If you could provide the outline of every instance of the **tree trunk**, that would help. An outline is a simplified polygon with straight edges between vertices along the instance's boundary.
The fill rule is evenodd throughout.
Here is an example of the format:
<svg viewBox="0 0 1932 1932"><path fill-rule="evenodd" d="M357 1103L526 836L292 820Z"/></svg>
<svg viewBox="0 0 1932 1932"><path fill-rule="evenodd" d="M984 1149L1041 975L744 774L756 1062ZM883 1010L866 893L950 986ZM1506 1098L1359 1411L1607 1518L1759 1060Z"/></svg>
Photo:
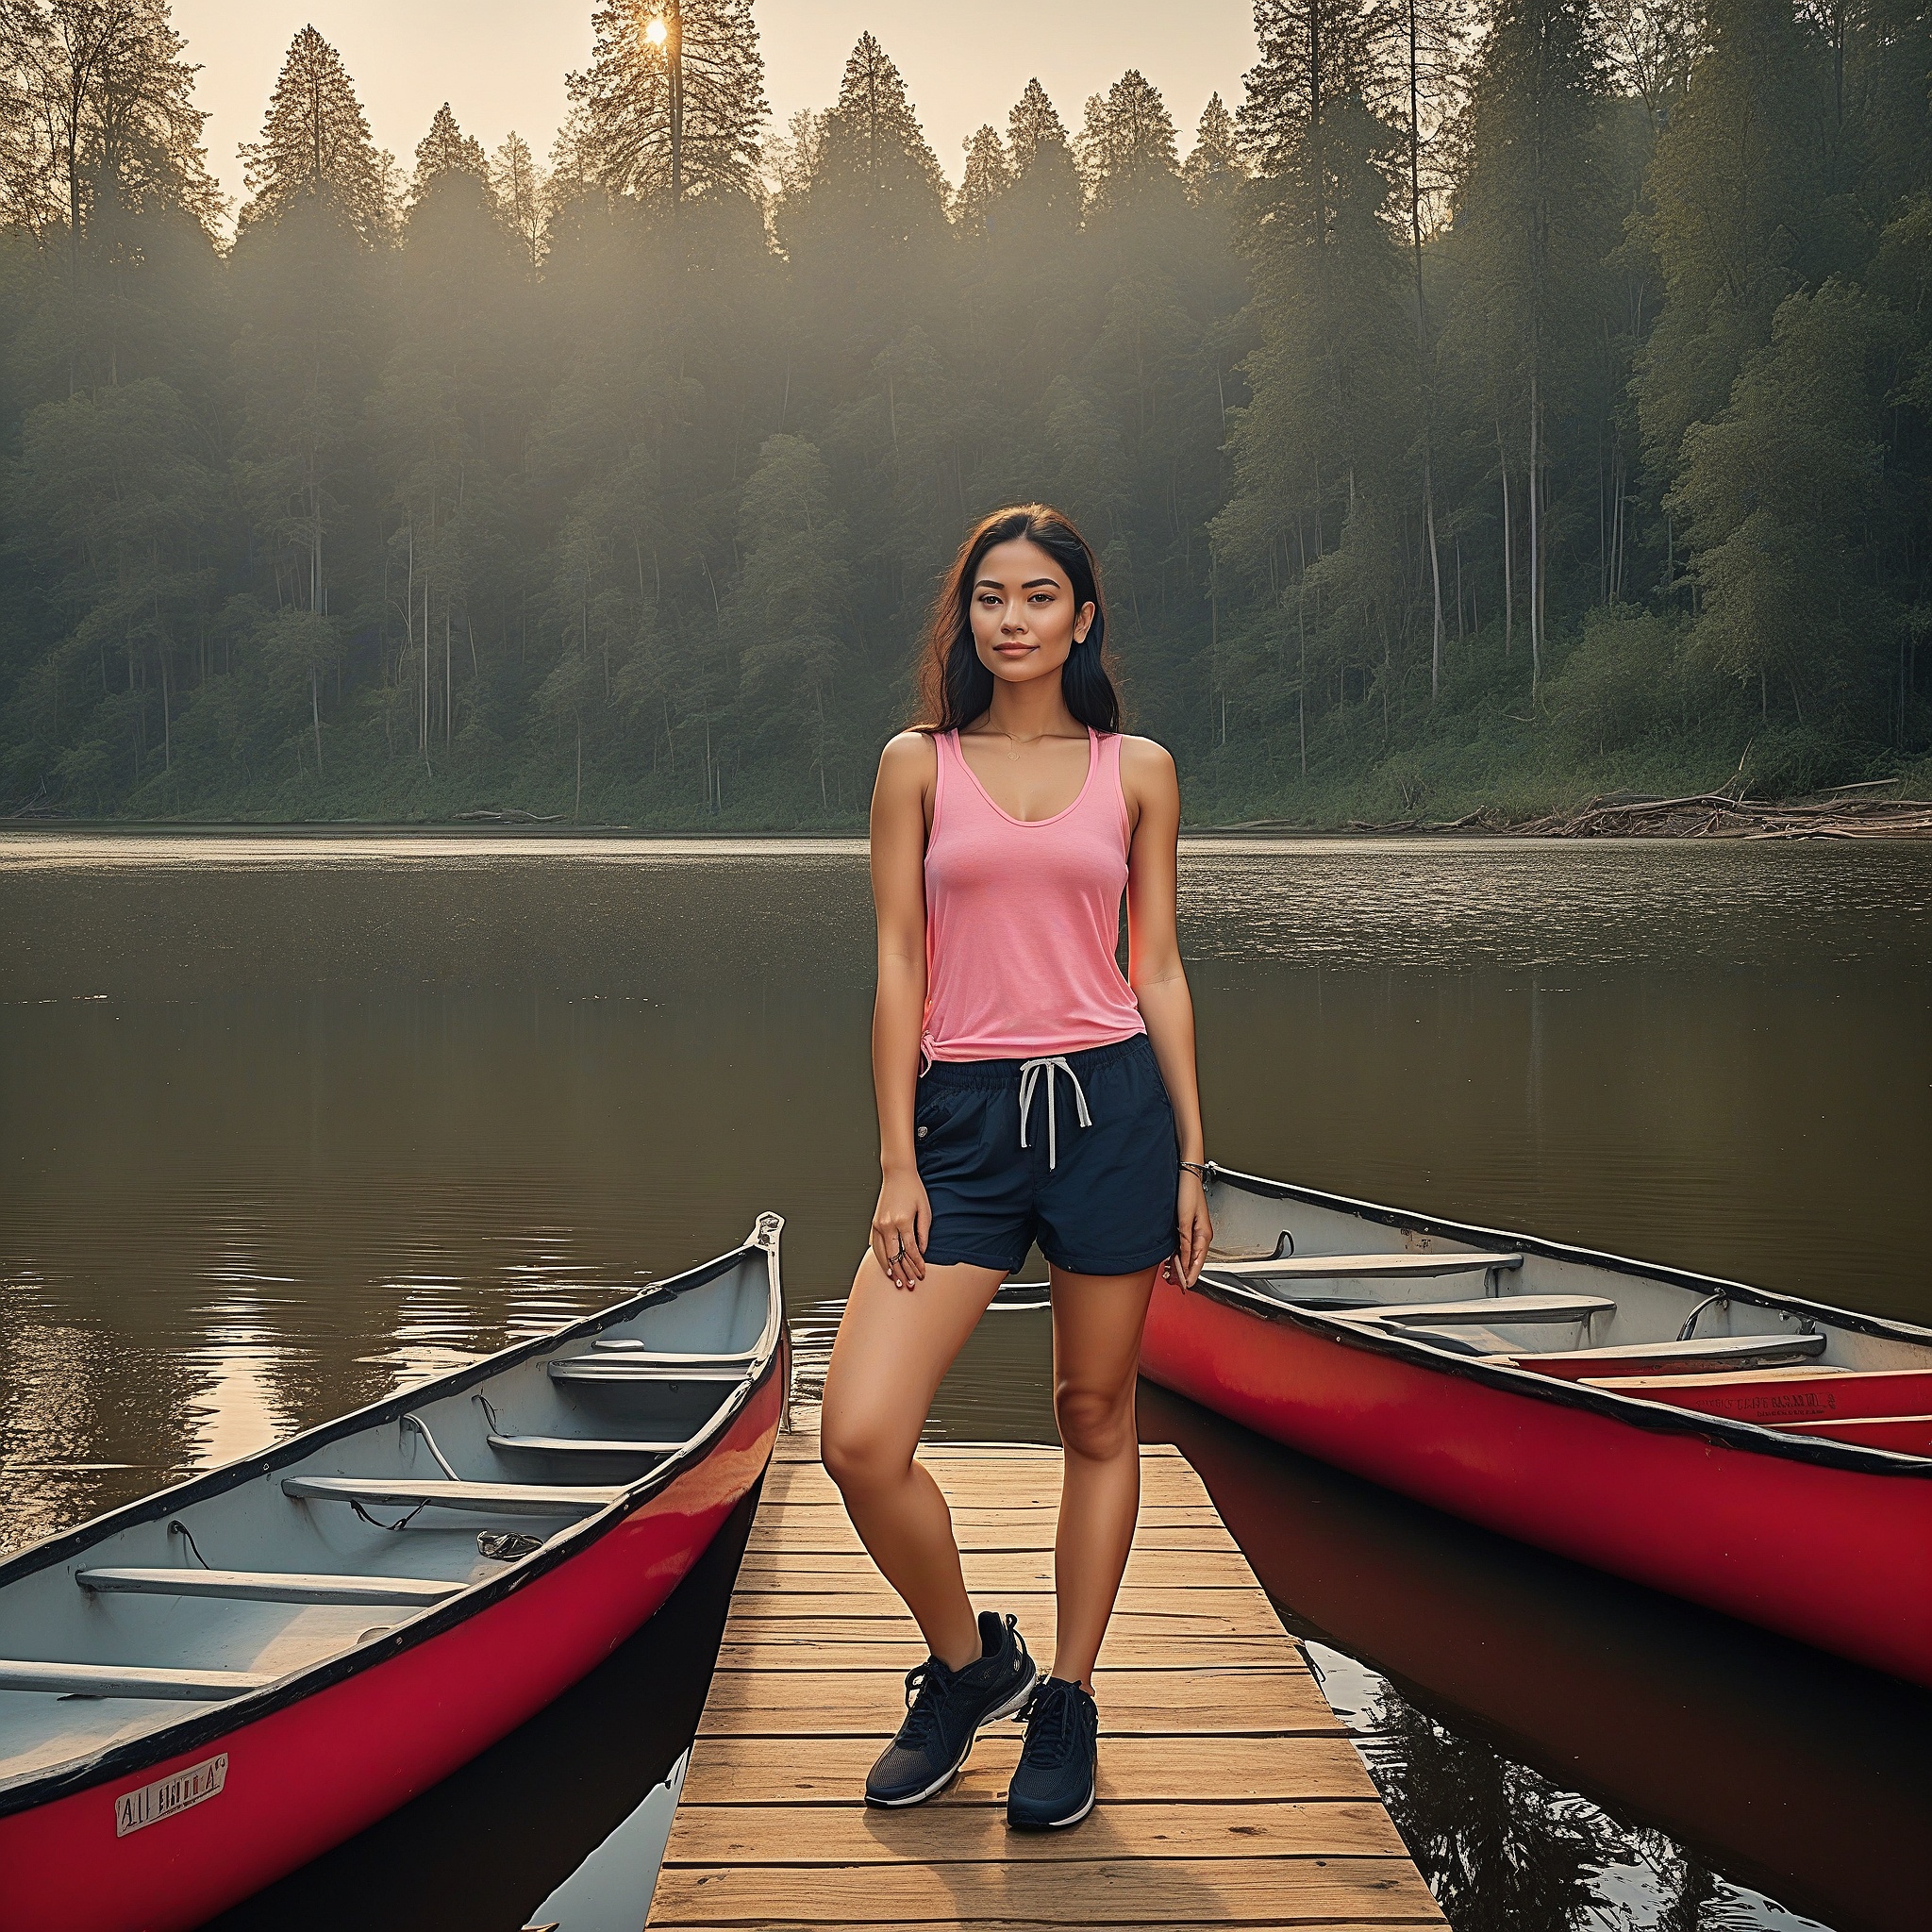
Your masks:
<svg viewBox="0 0 1932 1932"><path fill-rule="evenodd" d="M1540 392L1537 374L1533 365L1530 380L1529 417L1529 452L1527 484L1529 528L1529 606L1533 698L1539 687L1541 671L1542 592L1539 474L1540 441Z"/></svg>
<svg viewBox="0 0 1932 1932"><path fill-rule="evenodd" d="M685 106L682 66L682 35L681 0L666 0L663 16L667 30L665 42L668 80L671 158L671 203L674 212L680 208L684 183L684 132Z"/></svg>
<svg viewBox="0 0 1932 1932"><path fill-rule="evenodd" d="M1513 640L1513 540L1510 500L1508 487L1508 461L1499 422L1497 428L1497 437L1502 493L1502 549L1505 599L1505 657L1510 655Z"/></svg>
<svg viewBox="0 0 1932 1932"><path fill-rule="evenodd" d="M1432 481L1425 466L1424 495L1429 556L1433 591L1433 632L1431 672L1431 697L1433 703L1439 696L1444 630L1441 572L1433 507Z"/></svg>

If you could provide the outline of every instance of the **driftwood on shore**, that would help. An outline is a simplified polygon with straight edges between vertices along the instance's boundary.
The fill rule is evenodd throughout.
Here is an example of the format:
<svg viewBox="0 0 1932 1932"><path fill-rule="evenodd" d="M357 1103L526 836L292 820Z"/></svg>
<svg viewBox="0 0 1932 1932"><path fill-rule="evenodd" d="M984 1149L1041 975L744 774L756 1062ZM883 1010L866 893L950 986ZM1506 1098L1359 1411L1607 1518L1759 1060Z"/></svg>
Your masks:
<svg viewBox="0 0 1932 1932"><path fill-rule="evenodd" d="M1932 801L1868 796L1878 785L1841 788L1811 800L1782 802L1738 798L1724 791L1666 799L1641 799L1624 795L1592 799L1574 812L1556 814L1511 827L1517 835L1562 838L1607 837L1699 837L1763 841L1932 837Z"/></svg>
<svg viewBox="0 0 1932 1932"><path fill-rule="evenodd" d="M1341 830L1383 835L1477 831L1531 838L1720 838L1754 841L1817 839L1932 838L1932 800L1865 796L1901 782L1886 779L1838 788L1807 799L1779 802L1735 797L1727 789L1665 799L1623 793L1595 796L1577 808L1529 820L1513 819L1497 808L1484 807L1453 820L1345 821ZM1220 827L1226 831L1292 831L1308 829L1285 820L1255 820Z"/></svg>

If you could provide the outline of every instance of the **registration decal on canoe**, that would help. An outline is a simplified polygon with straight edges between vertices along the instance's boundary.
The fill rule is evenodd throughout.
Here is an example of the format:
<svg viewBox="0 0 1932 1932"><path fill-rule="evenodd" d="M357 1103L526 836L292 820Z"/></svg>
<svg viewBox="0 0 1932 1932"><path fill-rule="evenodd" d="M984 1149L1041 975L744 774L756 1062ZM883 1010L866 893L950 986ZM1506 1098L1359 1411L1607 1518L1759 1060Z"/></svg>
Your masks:
<svg viewBox="0 0 1932 1932"><path fill-rule="evenodd" d="M219 1794L225 1787L229 1757L225 1753L122 1795L116 1801L116 1837L123 1837L166 1819Z"/></svg>

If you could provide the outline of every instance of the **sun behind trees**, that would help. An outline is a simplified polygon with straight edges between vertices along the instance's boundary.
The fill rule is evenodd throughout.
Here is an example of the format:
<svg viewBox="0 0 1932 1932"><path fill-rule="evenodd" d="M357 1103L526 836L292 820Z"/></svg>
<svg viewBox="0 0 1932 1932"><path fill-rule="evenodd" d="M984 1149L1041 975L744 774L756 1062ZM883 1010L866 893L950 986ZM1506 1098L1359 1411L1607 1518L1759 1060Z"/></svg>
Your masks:
<svg viewBox="0 0 1932 1932"><path fill-rule="evenodd" d="M489 156L445 103L403 166L377 146L341 56L305 27L270 92L231 242L204 161L192 64L162 0L7 0L0 8L0 375L7 541L0 564L0 803L42 813L432 819L496 808L651 825L858 825L881 740L906 717L912 641L938 571L971 516L1015 497L1063 503L1103 553L1133 716L1176 750L1196 819L1453 817L1482 805L1528 813L1593 789L1707 787L1739 769L1765 791L1884 775L1924 759L1932 721L1920 658L1932 554L1932 142L1922 92L1932 52L1925 22L1757 1L1552 0L1259 0L1259 64L1182 135L1133 55L1069 125L1036 80L941 165L887 45L863 34L829 103L772 130L751 0L605 5L548 165L514 134Z"/></svg>

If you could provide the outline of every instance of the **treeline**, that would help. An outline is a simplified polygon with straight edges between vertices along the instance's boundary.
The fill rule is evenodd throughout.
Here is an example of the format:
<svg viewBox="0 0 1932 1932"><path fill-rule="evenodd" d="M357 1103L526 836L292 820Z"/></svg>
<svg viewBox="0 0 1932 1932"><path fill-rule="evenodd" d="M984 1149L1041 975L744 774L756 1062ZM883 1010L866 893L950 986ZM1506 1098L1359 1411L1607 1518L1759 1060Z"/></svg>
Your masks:
<svg viewBox="0 0 1932 1932"><path fill-rule="evenodd" d="M861 817L879 741L906 717L911 643L938 571L972 515L1016 497L1060 502L1103 549L1133 720L1176 749L1195 818L1450 815L1487 803L1530 810L1584 789L1748 779L1783 791L1910 770L1932 740L1920 653L1932 543L1932 25L1913 0L1257 0L1261 58L1232 111L1216 96L1185 144L1158 92L1130 69L1069 126L1038 85L972 139L952 189L884 48L862 36L832 105L771 128L751 0L613 0L548 158L514 136L490 155L441 109L407 168L375 147L350 75L313 28L296 36L255 143L230 242L166 0L5 0L0 6L0 383L6 511L0 606L0 810L93 815L437 818L489 808L662 825L846 825Z"/></svg>

